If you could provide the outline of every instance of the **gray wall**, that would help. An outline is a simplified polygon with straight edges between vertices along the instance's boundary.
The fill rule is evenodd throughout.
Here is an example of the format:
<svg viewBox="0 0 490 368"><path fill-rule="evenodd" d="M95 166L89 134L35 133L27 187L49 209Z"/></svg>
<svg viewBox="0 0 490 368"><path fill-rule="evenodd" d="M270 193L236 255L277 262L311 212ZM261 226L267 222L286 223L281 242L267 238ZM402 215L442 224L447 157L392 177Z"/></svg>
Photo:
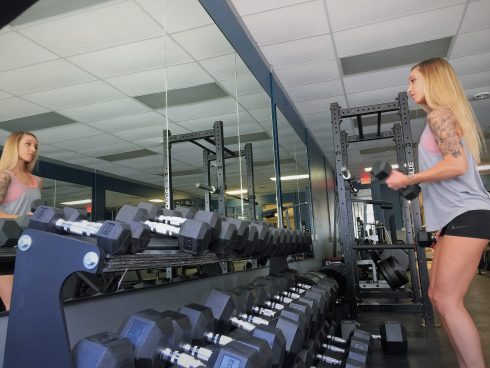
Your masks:
<svg viewBox="0 0 490 368"><path fill-rule="evenodd" d="M331 222L329 216L329 212L327 194L327 181L323 153L321 152L314 146L308 145L308 151L311 187L312 196L314 225L315 231L315 258L320 259L332 255L332 249L330 235Z"/></svg>

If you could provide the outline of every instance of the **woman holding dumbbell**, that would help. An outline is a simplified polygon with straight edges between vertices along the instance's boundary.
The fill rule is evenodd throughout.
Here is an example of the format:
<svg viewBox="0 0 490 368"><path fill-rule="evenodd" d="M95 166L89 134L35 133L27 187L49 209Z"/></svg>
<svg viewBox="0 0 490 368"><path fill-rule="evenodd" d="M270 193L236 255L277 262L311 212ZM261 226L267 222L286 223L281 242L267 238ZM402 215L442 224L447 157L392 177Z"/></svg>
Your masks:
<svg viewBox="0 0 490 368"><path fill-rule="evenodd" d="M482 254L490 239L490 196L483 186L476 164L480 162L483 138L481 130L455 72L447 61L437 58L424 61L413 67L409 76L408 95L427 112L427 123L421 136L418 149L419 157L419 173L407 176L394 169L386 182L389 187L396 190L414 184L421 184L424 201L425 218L427 231L437 232L437 244L434 249L430 278L429 297L441 317L441 322L455 350L460 367L485 368L480 337L473 321L463 303L464 297L475 274Z"/></svg>
<svg viewBox="0 0 490 368"><path fill-rule="evenodd" d="M31 202L40 198L41 179L31 174L36 162L38 153L38 141L34 134L20 131L11 133L7 139L0 160L0 218L9 218L14 219L20 216L31 213ZM6 310L10 310L10 304L13 281L13 275L0 275L0 298L1 298Z"/></svg>

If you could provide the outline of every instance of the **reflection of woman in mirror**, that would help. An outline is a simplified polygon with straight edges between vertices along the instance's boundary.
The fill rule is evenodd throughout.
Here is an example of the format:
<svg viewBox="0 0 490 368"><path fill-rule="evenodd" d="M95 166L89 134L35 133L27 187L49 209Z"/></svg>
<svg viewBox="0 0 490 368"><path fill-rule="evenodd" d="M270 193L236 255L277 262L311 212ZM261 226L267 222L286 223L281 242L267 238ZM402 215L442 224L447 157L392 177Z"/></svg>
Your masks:
<svg viewBox="0 0 490 368"><path fill-rule="evenodd" d="M38 200L42 197L40 196L41 180L39 177L32 175L32 171L37 159L38 147L38 142L36 137L31 132L14 132L9 135L4 146L0 161L0 218L14 219L21 215L31 214L31 204L34 200ZM13 281L13 275L0 275L0 298L1 298L6 310L10 310L10 304Z"/></svg>

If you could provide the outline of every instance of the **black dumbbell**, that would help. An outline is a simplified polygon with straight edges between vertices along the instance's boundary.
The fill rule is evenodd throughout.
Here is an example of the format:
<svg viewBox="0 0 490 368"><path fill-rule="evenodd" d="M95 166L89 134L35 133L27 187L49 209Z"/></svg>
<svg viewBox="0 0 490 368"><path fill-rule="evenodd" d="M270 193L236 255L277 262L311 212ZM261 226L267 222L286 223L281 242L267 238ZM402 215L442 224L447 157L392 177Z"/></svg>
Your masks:
<svg viewBox="0 0 490 368"><path fill-rule="evenodd" d="M181 308L181 313L188 315L189 320L193 323L193 330L199 332L194 332L194 343L199 343L199 336L214 330L224 333L235 327L249 333L253 336L266 341L273 353L272 366L281 366L283 361L286 342L285 337L281 331L273 326L256 326L248 323L235 317L239 306L243 300L237 297L234 293L213 289L205 300L204 305L192 304ZM240 334L235 330L230 337L240 337ZM215 321L215 326L210 326L210 320Z"/></svg>
<svg viewBox="0 0 490 368"><path fill-rule="evenodd" d="M134 352L136 368L154 368L161 367L163 361L167 361L171 363L185 368L198 367L205 367L206 364L187 354L178 352L182 345L190 343L189 338L191 335L190 331L184 331L185 325L190 325L189 321L182 323L187 317L179 317L177 312L170 313L164 312L163 314L153 310L144 310L130 316L122 326L120 330L120 335L128 338L131 342ZM255 355L255 351L244 345L240 346L240 350L234 349L234 345L230 345L221 349L225 354L218 354L213 356L213 362L208 362L207 366L219 368L222 364L227 362L225 353L229 353L233 358L237 359L237 364L243 363L246 359L250 359ZM251 359L257 361L260 357L256 357ZM243 355L239 352L247 352Z"/></svg>
<svg viewBox="0 0 490 368"><path fill-rule="evenodd" d="M151 232L164 236L164 238L161 242L155 241L152 246L154 248L173 249L177 248L183 251L195 254L201 254L208 248L211 238L211 231L210 226L206 223L187 218L179 227L167 224L148 220L148 214L144 209L128 205L124 205L118 212L115 218L118 221L128 223L140 223L148 226ZM167 237L172 237L177 238L177 244L175 244Z"/></svg>
<svg viewBox="0 0 490 368"><path fill-rule="evenodd" d="M225 334L216 333L216 326L225 326L221 322L229 316L229 311L234 309L232 306L228 307L230 302L223 302L223 300L216 300L216 304L214 309L207 306L194 303L189 304L180 308L179 313L186 315L191 325L191 336L196 343L201 344L205 342L222 346L226 345L232 341L236 341L256 351L260 355L262 363L271 368L273 356L271 348L268 341L250 334L242 335L233 337ZM228 317L227 325L232 326L231 317ZM215 328L208 329L213 323ZM214 313L222 313L217 315Z"/></svg>
<svg viewBox="0 0 490 368"><path fill-rule="evenodd" d="M431 247L436 244L437 240L436 234L434 233L428 232L424 230L420 230L417 234L416 238L417 242L418 245L422 247Z"/></svg>
<svg viewBox="0 0 490 368"><path fill-rule="evenodd" d="M72 351L73 360L76 368L135 368L134 359L134 353L129 339L110 332L103 332L82 339L75 345Z"/></svg>
<svg viewBox="0 0 490 368"><path fill-rule="evenodd" d="M39 206L32 216L28 226L34 229L62 234L65 233L91 237L96 238L98 247L103 248L108 255L115 255L126 254L132 247L134 241L148 244L150 238L148 229L142 225L134 224L135 228L139 228L142 231L132 233L132 227L128 224L115 221L106 221L99 223L84 221L68 221L63 218L64 214L63 210L57 208L45 206Z"/></svg>
<svg viewBox="0 0 490 368"><path fill-rule="evenodd" d="M221 217L221 229L215 241L210 244L209 250L214 253L218 256L224 256L232 254L234 250L237 246L238 238L238 230L235 224L235 222L229 221L229 219L225 217ZM248 237L248 231L247 234Z"/></svg>
<svg viewBox="0 0 490 368"><path fill-rule="evenodd" d="M388 178L391 172L392 168L390 164L386 161L379 161L374 164L370 173L374 176L379 180L384 180ZM412 200L417 198L421 190L420 185L414 184L416 185L410 185L404 188L398 190L400 195L408 200Z"/></svg>
<svg viewBox="0 0 490 368"><path fill-rule="evenodd" d="M396 321L386 321L380 325L380 335L371 334L358 328L358 322L350 320L341 320L341 331L343 339L348 339L350 335L354 332L354 335L359 339L363 339L370 346L373 340L380 340L383 351L389 355L403 355L407 353L408 345L406 330L402 324Z"/></svg>
<svg viewBox="0 0 490 368"><path fill-rule="evenodd" d="M146 203L140 203L137 207L145 209L148 213L148 220L156 222L163 223L177 227L179 227L188 220L191 219L208 224L211 229L211 242L214 242L218 237L221 230L221 218L216 212L199 210L195 212L187 208L179 207L174 210L169 210L167 209L163 210L158 206Z"/></svg>

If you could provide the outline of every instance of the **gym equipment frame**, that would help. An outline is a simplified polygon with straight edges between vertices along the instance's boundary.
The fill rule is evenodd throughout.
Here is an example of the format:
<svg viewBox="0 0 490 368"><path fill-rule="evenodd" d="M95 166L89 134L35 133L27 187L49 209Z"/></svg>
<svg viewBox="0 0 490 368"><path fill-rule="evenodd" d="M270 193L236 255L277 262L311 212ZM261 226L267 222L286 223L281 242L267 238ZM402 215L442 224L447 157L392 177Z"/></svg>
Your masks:
<svg viewBox="0 0 490 368"><path fill-rule="evenodd" d="M348 303L350 317L354 319L358 318L359 311L378 311L415 312L423 314L426 326L433 326L434 322L432 306L428 298L429 279L424 248L416 246L414 234L422 229L420 209L418 199L410 201L402 199L402 208L406 231L406 244L372 245L355 245L355 239L350 190L347 186L342 171L342 167L348 167L347 145L351 143L382 139L395 139L398 167L406 174L415 172L415 167L410 119L407 94L403 92L398 94L396 101L372 105L343 109L336 102L330 105L335 153L336 180L339 208L339 226L340 236L347 272L346 283L347 281L346 299ZM408 251L411 280L411 292L399 291L380 292L372 291L364 292L360 291L357 267L357 252L361 250L381 250L383 249L404 249ZM400 123L395 123L392 130L381 132L381 113L398 112L400 116ZM377 133L364 134L362 124L362 116L377 114ZM376 304L363 303L361 298L406 298L411 297L411 303L398 303ZM357 120L358 134L349 136L345 130L341 130L342 118L353 118Z"/></svg>
<svg viewBox="0 0 490 368"><path fill-rule="evenodd" d="M205 206L206 210L210 210L211 196L212 192L218 195L218 211L222 216L226 216L225 196L226 184L226 180L225 159L230 158L245 157L247 169L247 184L249 221L256 219L252 147L250 143L245 144L244 149L237 152L232 151L224 146L223 125L222 121L216 121L212 129L176 135L171 135L171 131L163 130L163 145L164 181L165 203L166 208L172 209L173 205L173 191L171 169L171 154L172 144L183 142L189 142L203 149L203 183L199 187L205 190ZM210 181L210 161L216 161L217 179L217 186L211 190ZM214 151L208 147L198 142L198 140L203 140L214 145L215 149Z"/></svg>

